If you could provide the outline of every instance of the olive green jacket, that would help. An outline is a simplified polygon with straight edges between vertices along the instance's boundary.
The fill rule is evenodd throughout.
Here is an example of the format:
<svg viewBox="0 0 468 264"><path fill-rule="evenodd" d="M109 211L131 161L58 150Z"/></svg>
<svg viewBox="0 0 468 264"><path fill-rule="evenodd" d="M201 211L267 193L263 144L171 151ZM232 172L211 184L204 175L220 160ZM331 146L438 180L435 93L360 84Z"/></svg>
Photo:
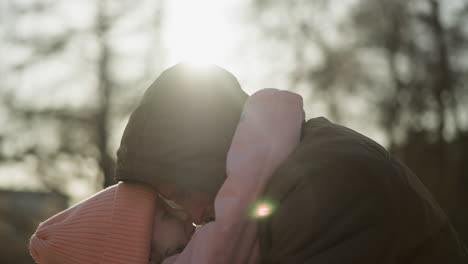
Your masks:
<svg viewBox="0 0 468 264"><path fill-rule="evenodd" d="M263 263L315 263L319 264L350 263L403 263L408 264L449 263L468 263L468 252L457 236L446 216L420 181L405 165L391 157L386 150L368 138L345 127L334 124L323 118L316 118L308 121L303 127L302 140L297 148L274 174L266 188L264 196L277 204L275 214L259 223L259 235Z"/></svg>

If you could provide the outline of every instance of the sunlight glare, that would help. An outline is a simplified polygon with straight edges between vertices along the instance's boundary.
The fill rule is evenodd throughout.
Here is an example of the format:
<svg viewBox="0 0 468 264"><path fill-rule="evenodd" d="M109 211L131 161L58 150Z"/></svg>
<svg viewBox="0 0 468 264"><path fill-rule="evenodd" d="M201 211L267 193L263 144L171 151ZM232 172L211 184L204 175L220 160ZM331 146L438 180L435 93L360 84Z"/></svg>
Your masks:
<svg viewBox="0 0 468 264"><path fill-rule="evenodd" d="M228 5L234 1L218 0L219 1L210 0L188 1L178 0L172 0L167 2L168 6L168 14L166 18L163 35L168 56L167 61L172 64L181 61L189 62L193 64L220 63L225 61L232 51L233 47L234 38L236 31L233 23L229 21L229 14L232 14Z"/></svg>

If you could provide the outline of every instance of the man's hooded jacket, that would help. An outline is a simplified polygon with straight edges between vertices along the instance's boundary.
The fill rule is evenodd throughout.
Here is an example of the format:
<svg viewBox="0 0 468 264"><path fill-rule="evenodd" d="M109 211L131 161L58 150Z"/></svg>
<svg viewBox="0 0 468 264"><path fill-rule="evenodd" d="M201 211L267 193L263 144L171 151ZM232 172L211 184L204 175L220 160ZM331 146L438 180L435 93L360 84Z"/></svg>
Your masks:
<svg viewBox="0 0 468 264"><path fill-rule="evenodd" d="M468 263L468 254L446 216L420 181L407 167L390 156L387 151L370 139L348 128L334 124L323 118L313 118L303 124L301 142L270 178L262 197L275 204L275 209L269 217L258 220L258 233L262 263ZM222 69L214 66L194 71L182 63L167 70L150 86L138 108L134 111L125 130L118 156L116 179L139 181L151 184L171 184L205 193L214 196L221 186L226 176L226 157L247 95L243 92L234 76Z"/></svg>

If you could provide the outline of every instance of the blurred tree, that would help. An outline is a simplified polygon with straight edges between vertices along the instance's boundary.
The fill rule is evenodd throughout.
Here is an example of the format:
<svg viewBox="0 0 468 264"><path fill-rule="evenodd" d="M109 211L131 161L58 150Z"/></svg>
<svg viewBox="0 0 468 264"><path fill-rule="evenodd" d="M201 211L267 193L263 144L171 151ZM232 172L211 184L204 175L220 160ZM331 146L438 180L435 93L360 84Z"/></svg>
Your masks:
<svg viewBox="0 0 468 264"><path fill-rule="evenodd" d="M143 88L151 79L163 60L159 36L163 9L163 1L53 1L46 1L9 1L6 6L8 17L2 21L1 41L4 53L4 61L1 69L2 81L0 85L1 111L0 120L9 125L0 127L0 169L16 164L29 174L35 174L42 187L61 193L73 193L77 178L95 190L113 184L114 155L122 129L122 122L137 102Z"/></svg>
<svg viewBox="0 0 468 264"><path fill-rule="evenodd" d="M75 201L112 183L114 155L122 129L122 123L137 102L144 88L154 77L163 59L160 53L160 32L162 9L162 1L53 1L2 1L0 21L0 43L2 55L0 66L0 153L0 181L2 185L9 182L16 182L16 187L42 188L50 192L43 195L49 197L63 194L72 197ZM5 192L0 201L0 233L4 241L11 244L0 252L0 263L33 263L25 245L38 223L65 207L53 208L53 201L40 199L32 192ZM41 214L34 210L38 205L49 208L48 214ZM22 207L15 203L20 200Z"/></svg>
<svg viewBox="0 0 468 264"><path fill-rule="evenodd" d="M358 39L355 43L378 54L386 65L389 82L383 82L389 92L379 100L381 126L388 132L391 139L391 149L417 173L439 201L463 236L468 242L468 216L464 208L468 199L466 192L468 185L467 173L468 155L468 144L466 137L468 130L466 117L467 89L464 81L467 77L467 65L463 62L467 55L468 33L465 28L468 12L468 1L444 1L429 0L416 2L400 1L362 1L353 10L350 24Z"/></svg>
<svg viewBox="0 0 468 264"><path fill-rule="evenodd" d="M468 0L448 1L429 0L419 1L394 0L318 1L305 1L299 0L283 2L264 0L256 0L256 16L267 36L274 40L285 43L295 61L290 72L291 85L293 89L301 86L312 87L315 102L326 101L331 118L345 123L349 120L376 120L376 125L386 134L389 149L412 168L431 191L447 212L466 242L468 242L468 214L466 210L468 182L468 145L467 90L466 85L467 73L468 29L465 25L468 18ZM355 104L363 104L365 110L353 116L349 110ZM349 100L358 97L362 100Z"/></svg>
<svg viewBox="0 0 468 264"><path fill-rule="evenodd" d="M466 55L468 34L464 28L468 6L467 1L459 1L462 5L454 10L448 10L451 6L445 1L445 15L442 11L441 1L430 0L414 3L403 1L361 1L352 13L351 24L358 39L356 44L373 51L381 57L390 80L384 84L390 91L380 98L379 103L381 107L380 118L383 127L389 134L393 147L407 143L409 138L416 133L420 136L424 136L426 142L437 145L436 174L434 179L427 179L434 194L442 200L445 190L444 181L449 180L447 170L450 169L447 150L448 142L460 139L468 125L461 120L466 110L463 106L466 101L466 88L463 81L466 77L466 65L463 65L462 58ZM460 143L458 152L463 153L465 148ZM466 164L459 159L457 169ZM381 21L376 23L370 21Z"/></svg>
<svg viewBox="0 0 468 264"><path fill-rule="evenodd" d="M289 89L297 89L304 86L309 89L314 89L309 99L314 103L326 102L326 113L335 121L342 120L344 112L340 107L340 100L351 92L355 91L360 82L366 81L367 77L356 64L361 63L357 59L352 48L344 43L337 31L342 14L337 12L337 6L348 6L348 1L298 0L281 2L269 0L256 0L254 18L260 25L268 40L284 43L281 47L282 54L289 54L289 59L291 63L286 65L285 71L289 74L290 85Z"/></svg>

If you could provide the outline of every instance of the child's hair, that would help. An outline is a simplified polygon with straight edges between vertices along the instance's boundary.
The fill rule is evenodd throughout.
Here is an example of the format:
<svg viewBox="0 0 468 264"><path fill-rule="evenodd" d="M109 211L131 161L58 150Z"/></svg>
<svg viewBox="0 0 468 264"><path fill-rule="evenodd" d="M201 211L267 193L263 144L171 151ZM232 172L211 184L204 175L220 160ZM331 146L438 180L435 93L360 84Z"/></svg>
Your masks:
<svg viewBox="0 0 468 264"><path fill-rule="evenodd" d="M37 230L31 238L30 243L30 252L35 261L41 264L51 264L60 263L81 264L104 263L108 264L117 263L147 264L150 253L150 249L154 216L156 208L157 194L153 188L137 183L126 183L120 182L96 194L74 206L50 218L39 225Z"/></svg>

